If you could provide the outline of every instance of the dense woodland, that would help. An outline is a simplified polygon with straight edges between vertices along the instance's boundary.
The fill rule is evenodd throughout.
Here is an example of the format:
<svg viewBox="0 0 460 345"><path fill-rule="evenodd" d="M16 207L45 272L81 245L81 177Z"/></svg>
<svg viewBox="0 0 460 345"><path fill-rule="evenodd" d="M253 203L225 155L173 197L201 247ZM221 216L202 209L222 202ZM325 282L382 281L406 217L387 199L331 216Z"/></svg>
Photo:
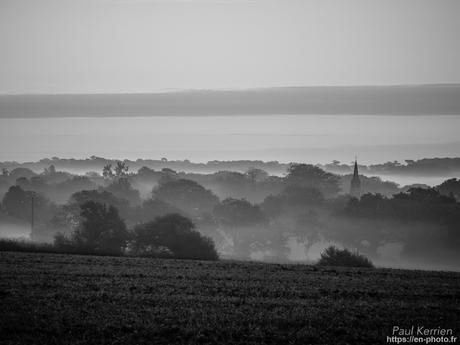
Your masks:
<svg viewBox="0 0 460 345"><path fill-rule="evenodd" d="M205 258L261 259L280 262L289 261L309 261L316 258L319 250L332 243L362 252L379 265L428 265L455 268L460 255L460 180L451 179L434 188L415 186L400 187L393 182L385 182L378 178L361 176L363 196L359 199L351 198L348 193L351 176L330 173L317 166L302 164L290 164L282 176L271 175L259 167L248 168L245 172L223 171L208 174L180 172L170 168L154 169L144 166L135 171L125 162L119 161L104 165L101 170L78 175L62 171L52 164L39 172L24 167L4 168L0 177L0 224L30 227L32 200L34 204L34 226L30 237L33 241L54 243L71 248L76 243L89 252L130 253L141 255L198 258L196 253L206 253Z"/></svg>

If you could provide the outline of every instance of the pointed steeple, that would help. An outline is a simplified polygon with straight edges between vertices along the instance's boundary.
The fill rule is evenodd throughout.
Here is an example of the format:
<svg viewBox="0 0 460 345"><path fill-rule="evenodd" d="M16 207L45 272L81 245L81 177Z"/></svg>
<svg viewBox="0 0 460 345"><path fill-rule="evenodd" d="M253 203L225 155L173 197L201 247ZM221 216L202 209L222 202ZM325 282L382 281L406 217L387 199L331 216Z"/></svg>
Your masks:
<svg viewBox="0 0 460 345"><path fill-rule="evenodd" d="M353 176L354 178L358 178L359 180L359 174L358 170L357 159L355 159L354 167L354 171Z"/></svg>
<svg viewBox="0 0 460 345"><path fill-rule="evenodd" d="M361 194L361 184L359 176L358 166L357 162L357 158L355 156L355 160L353 176L351 181L350 190L350 195L353 197L360 198Z"/></svg>

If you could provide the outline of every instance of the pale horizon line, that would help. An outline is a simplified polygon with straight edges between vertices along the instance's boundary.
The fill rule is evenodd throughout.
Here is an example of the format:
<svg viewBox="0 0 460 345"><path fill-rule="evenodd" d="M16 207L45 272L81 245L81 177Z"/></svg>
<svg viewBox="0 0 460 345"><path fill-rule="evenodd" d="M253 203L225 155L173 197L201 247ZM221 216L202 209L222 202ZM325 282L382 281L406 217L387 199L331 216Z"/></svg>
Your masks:
<svg viewBox="0 0 460 345"><path fill-rule="evenodd" d="M109 92L99 91L88 93L90 92L44 92L26 93L14 92L0 93L0 97L5 96L71 96L75 95L78 96L82 95L86 96L97 95L141 95L164 94L204 92L226 92L265 91L281 89L295 89L318 88L393 88L416 87L460 87L460 82L456 83L409 83L387 84L344 84L337 85L329 84L307 85L295 85L256 87L226 88L169 88L153 91L139 91Z"/></svg>

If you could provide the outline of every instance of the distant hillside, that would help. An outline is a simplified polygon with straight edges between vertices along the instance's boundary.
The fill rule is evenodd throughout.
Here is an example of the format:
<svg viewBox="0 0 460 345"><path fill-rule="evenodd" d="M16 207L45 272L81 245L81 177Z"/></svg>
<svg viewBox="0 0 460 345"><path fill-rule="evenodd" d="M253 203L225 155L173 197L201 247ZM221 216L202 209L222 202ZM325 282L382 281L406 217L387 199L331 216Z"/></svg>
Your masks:
<svg viewBox="0 0 460 345"><path fill-rule="evenodd" d="M34 117L111 116L211 115L230 115L235 114L248 115L293 114L346 114L417 115L460 114L460 85L422 85L418 86L370 86L348 87L293 87L224 91L200 90L150 94L39 95L0 95L0 118Z"/></svg>

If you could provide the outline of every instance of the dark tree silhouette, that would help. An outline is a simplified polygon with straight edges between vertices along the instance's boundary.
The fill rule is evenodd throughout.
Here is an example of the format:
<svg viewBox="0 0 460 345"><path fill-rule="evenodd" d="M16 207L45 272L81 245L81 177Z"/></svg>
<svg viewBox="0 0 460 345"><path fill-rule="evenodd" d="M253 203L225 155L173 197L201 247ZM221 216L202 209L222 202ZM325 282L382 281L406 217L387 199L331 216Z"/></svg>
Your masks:
<svg viewBox="0 0 460 345"><path fill-rule="evenodd" d="M307 164L291 164L288 170L288 174L286 177L286 182L290 185L315 188L321 191L324 196L328 198L336 196L340 190L339 183L339 176L326 172L322 169L316 166Z"/></svg>
<svg viewBox="0 0 460 345"><path fill-rule="evenodd" d="M2 206L6 214L16 218L24 220L29 222L31 219L31 209L32 197L34 201L34 210L35 208L34 221L38 224L43 223L49 220L57 210L57 206L40 194L32 191L24 191L20 186L11 186L5 195L2 202Z"/></svg>
<svg viewBox="0 0 460 345"><path fill-rule="evenodd" d="M138 223L142 223L151 221L158 217L163 216L174 213L182 213L181 210L163 201L156 199L148 199L142 203L142 205L130 209L127 215L129 219Z"/></svg>
<svg viewBox="0 0 460 345"><path fill-rule="evenodd" d="M52 164L47 168L45 168L43 174L46 175L52 175L56 173L56 169L54 165Z"/></svg>
<svg viewBox="0 0 460 345"><path fill-rule="evenodd" d="M73 204L80 205L88 201L93 201L113 206L118 209L128 207L129 203L126 199L118 198L113 194L107 191L103 190L82 190L82 191L74 193L69 200L69 204Z"/></svg>
<svg viewBox="0 0 460 345"><path fill-rule="evenodd" d="M120 217L117 210L114 206L108 206L104 204L92 201L89 201L82 204L80 214L82 221L80 225L72 235L72 242L78 248L84 251L99 253L118 255L122 253L128 238L128 234L125 223Z"/></svg>
<svg viewBox="0 0 460 345"><path fill-rule="evenodd" d="M111 179L115 176L112 170L112 165L110 164L106 164L108 165L104 165L102 174L104 178Z"/></svg>
<svg viewBox="0 0 460 345"><path fill-rule="evenodd" d="M185 259L216 260L218 256L213 243L211 239L203 236L198 232L194 230L194 224L190 219L178 214L172 214L159 217L153 221L136 226L133 231L131 243L132 252L138 255L154 256L155 257L168 256Z"/></svg>
<svg viewBox="0 0 460 345"><path fill-rule="evenodd" d="M330 246L323 251L317 265L324 266L334 266L357 267L372 268L374 267L371 261L366 257L358 253L354 253L345 248L346 249L340 249L334 246Z"/></svg>
<svg viewBox="0 0 460 345"><path fill-rule="evenodd" d="M126 177L122 177L115 180L110 185L105 188L105 190L119 198L127 200L133 205L137 205L141 204L141 200L139 191L133 188L131 184Z"/></svg>
<svg viewBox="0 0 460 345"><path fill-rule="evenodd" d="M117 161L115 168L115 176L118 177L124 177L128 175L128 171L129 169L128 165L124 162L121 161Z"/></svg>
<svg viewBox="0 0 460 345"><path fill-rule="evenodd" d="M436 187L437 190L442 194L447 196L451 196L455 197L457 201L460 201L460 179L453 178L445 181L441 184Z"/></svg>
<svg viewBox="0 0 460 345"><path fill-rule="evenodd" d="M124 215L129 212L129 202L124 199L118 198L111 193L103 190L84 190L73 194L66 205L63 205L59 211L52 220L50 226L59 229L72 229L79 225L82 220L80 215L81 211L81 205L91 201L114 207Z"/></svg>
<svg viewBox="0 0 460 345"><path fill-rule="evenodd" d="M261 182L266 180L269 176L269 174L264 170L257 168L251 168L247 170L246 174L249 180L254 183L257 182Z"/></svg>
<svg viewBox="0 0 460 345"><path fill-rule="evenodd" d="M221 226L221 228L226 234L232 238L233 255L241 259L249 257L252 251L264 246L268 239L267 232L268 220L258 205L254 205L243 199L239 199L227 198L214 207L213 213L214 217Z"/></svg>
<svg viewBox="0 0 460 345"><path fill-rule="evenodd" d="M197 215L202 213L211 211L213 208L219 201L218 197L208 190L199 184L193 181L184 179L173 181L158 185L153 191L153 197L164 201L183 210L192 215Z"/></svg>
<svg viewBox="0 0 460 345"><path fill-rule="evenodd" d="M175 170L168 168L163 168L161 171L161 175L158 181L159 186L160 185L165 184L169 182L177 181L179 178L177 173Z"/></svg>
<svg viewBox="0 0 460 345"><path fill-rule="evenodd" d="M366 194L362 196L360 200L352 198L345 208L344 213L349 216L371 220L379 219L398 222L402 224L418 223L428 225L434 225L441 230L437 233L433 233L433 240L438 240L442 238L444 242L452 246L456 246L460 245L460 203L456 202L455 197L442 195L435 188L412 188L407 192L394 195L393 198L387 198L378 194Z"/></svg>
<svg viewBox="0 0 460 345"><path fill-rule="evenodd" d="M11 186L8 191L3 198L2 204L3 208L8 215L21 219L28 220L30 219L31 209L31 195L26 192L19 186Z"/></svg>
<svg viewBox="0 0 460 345"><path fill-rule="evenodd" d="M247 226L262 225L267 223L267 218L258 205L254 205L243 199L239 199L227 198L217 205L215 207L213 211L214 216L221 224L232 227L240 227Z"/></svg>
<svg viewBox="0 0 460 345"><path fill-rule="evenodd" d="M24 177L19 177L18 179L17 177L15 184L23 189L29 189L30 187L30 182L28 178Z"/></svg>
<svg viewBox="0 0 460 345"><path fill-rule="evenodd" d="M37 175L35 172L30 169L22 167L18 167L10 171L9 176L10 181L17 181L15 180L21 177L30 178Z"/></svg>

